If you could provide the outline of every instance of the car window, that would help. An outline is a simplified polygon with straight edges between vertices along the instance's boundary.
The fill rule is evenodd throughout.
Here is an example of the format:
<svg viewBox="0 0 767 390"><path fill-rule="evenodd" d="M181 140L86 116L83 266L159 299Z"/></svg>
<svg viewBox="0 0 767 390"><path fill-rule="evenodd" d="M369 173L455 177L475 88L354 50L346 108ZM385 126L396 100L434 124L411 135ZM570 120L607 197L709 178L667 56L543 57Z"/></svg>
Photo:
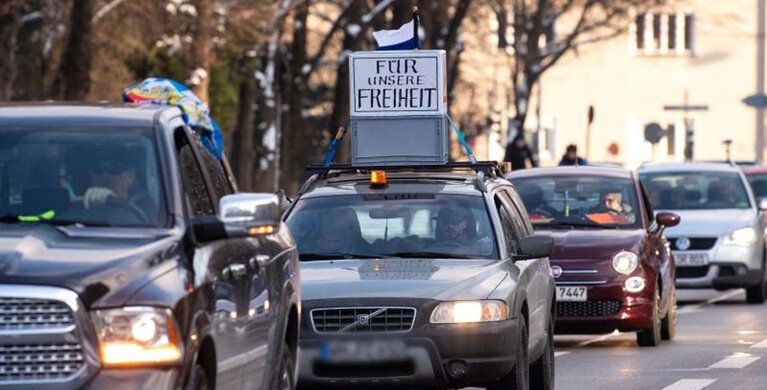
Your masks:
<svg viewBox="0 0 767 390"><path fill-rule="evenodd" d="M517 244L521 237L514 223L514 219L511 214L502 201L502 196L499 192L494 198L494 202L497 208L500 220L502 226L504 239L506 242L507 251L511 254L517 254Z"/></svg>
<svg viewBox="0 0 767 390"><path fill-rule="evenodd" d="M206 148L198 148L204 165L209 174L211 180L213 200L214 202L218 202L220 198L233 192L232 187L223 169L221 162L214 157Z"/></svg>
<svg viewBox="0 0 767 390"><path fill-rule="evenodd" d="M631 179L610 177L582 175L563 175L561 176L538 176L513 179L514 184L524 204L531 222L537 228L551 226L589 226L633 229L641 227L636 187Z"/></svg>
<svg viewBox="0 0 767 390"><path fill-rule="evenodd" d="M506 199L508 200L510 205L513 205L515 212L518 216L516 219L517 223L516 225L520 227L520 231L526 236L532 234L533 230L529 223L522 217L527 214L527 212L523 202L514 189L506 189L505 192Z"/></svg>
<svg viewBox="0 0 767 390"><path fill-rule="evenodd" d="M349 195L299 199L286 221L297 242L300 254L318 254L349 253L376 256L395 256L399 253L406 257L418 257L419 253L441 253L446 257L499 258L487 208L482 197L461 195L419 193L414 194Z"/></svg>
<svg viewBox="0 0 767 390"><path fill-rule="evenodd" d="M178 146L178 152L179 166L183 187L194 216L202 216L215 215L215 211L210 194L206 186L203 174L198 163L194 156L194 151L191 144L187 142L185 137L181 136L177 133L176 141Z"/></svg>
<svg viewBox="0 0 767 390"><path fill-rule="evenodd" d="M735 172L657 172L653 173L641 173L640 178L647 191L654 209L663 210L729 209L749 209L751 205L746 188L739 174Z"/></svg>
<svg viewBox="0 0 767 390"><path fill-rule="evenodd" d="M750 184L755 197L759 198L763 198L767 197L767 173L760 174L751 174L747 176L748 180Z"/></svg>
<svg viewBox="0 0 767 390"><path fill-rule="evenodd" d="M17 215L36 222L67 221L98 225L131 226L165 226L168 222L162 182L164 176L160 168L153 128L148 128L86 126L78 127L51 126L0 127L0 215L12 219Z"/></svg>

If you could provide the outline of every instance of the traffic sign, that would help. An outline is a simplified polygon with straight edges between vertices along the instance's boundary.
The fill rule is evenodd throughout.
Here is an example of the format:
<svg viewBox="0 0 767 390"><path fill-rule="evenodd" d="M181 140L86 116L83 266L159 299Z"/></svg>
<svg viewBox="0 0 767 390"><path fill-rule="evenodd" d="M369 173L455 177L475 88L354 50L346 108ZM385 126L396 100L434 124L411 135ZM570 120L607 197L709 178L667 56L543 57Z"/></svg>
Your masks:
<svg viewBox="0 0 767 390"><path fill-rule="evenodd" d="M665 134L665 132L659 124L655 123L646 124L644 133L646 142L647 141L652 144L656 144L662 139Z"/></svg>
<svg viewBox="0 0 767 390"><path fill-rule="evenodd" d="M752 107L759 108L763 108L767 107L767 95L761 94L754 94L756 95L749 96L743 99L742 102L747 105Z"/></svg>

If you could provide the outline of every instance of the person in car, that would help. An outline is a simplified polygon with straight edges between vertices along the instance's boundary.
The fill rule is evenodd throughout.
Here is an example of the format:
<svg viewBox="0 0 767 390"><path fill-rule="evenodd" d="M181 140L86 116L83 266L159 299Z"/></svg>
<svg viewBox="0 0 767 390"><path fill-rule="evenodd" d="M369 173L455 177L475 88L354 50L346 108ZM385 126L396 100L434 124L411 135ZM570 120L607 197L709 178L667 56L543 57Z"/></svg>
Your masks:
<svg viewBox="0 0 767 390"><path fill-rule="evenodd" d="M544 197L543 191L536 183L520 188L520 194L527 208L529 218L533 221L544 220L548 220L552 219L556 212L556 210L543 203Z"/></svg>
<svg viewBox="0 0 767 390"><path fill-rule="evenodd" d="M369 254L371 247L369 243L362 237L361 230L358 218L353 209L348 207L341 207L332 209L323 214L320 226L319 234L314 248L320 253L341 253L352 254L356 253Z"/></svg>
<svg viewBox="0 0 767 390"><path fill-rule="evenodd" d="M729 208L734 207L737 201L735 187L733 182L729 180L719 180L710 184L707 191L708 205L711 208Z"/></svg>
<svg viewBox="0 0 767 390"><path fill-rule="evenodd" d="M596 207L592 208L587 216L588 219L601 224L626 224L633 223L635 218L633 211L630 205L623 203L623 193L619 190L608 189L603 191L600 197L600 202Z"/></svg>
<svg viewBox="0 0 767 390"><path fill-rule="evenodd" d="M156 206L150 197L137 186L137 170L128 148L116 148L99 154L98 158L90 172L90 186L81 198L85 209L91 209L104 206L108 202L110 197L126 202L133 208L143 212L143 220L149 215L154 215Z"/></svg>

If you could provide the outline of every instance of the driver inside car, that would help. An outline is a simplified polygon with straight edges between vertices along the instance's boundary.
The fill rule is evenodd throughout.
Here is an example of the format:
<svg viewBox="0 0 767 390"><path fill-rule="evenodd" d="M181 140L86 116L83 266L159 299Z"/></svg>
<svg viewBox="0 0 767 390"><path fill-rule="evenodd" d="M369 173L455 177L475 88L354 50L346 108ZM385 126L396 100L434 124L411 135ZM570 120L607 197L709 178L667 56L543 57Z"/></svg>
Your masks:
<svg viewBox="0 0 767 390"><path fill-rule="evenodd" d="M628 224L634 222L634 218L633 211L628 204L623 203L623 195L622 191L609 189L602 192L600 199L600 203L595 207L591 209L590 213L585 216L590 220L600 224Z"/></svg>
<svg viewBox="0 0 767 390"><path fill-rule="evenodd" d="M476 227L474 223L469 209L453 206L444 206L440 211L436 220L436 228L435 241L432 247L445 249L448 248L471 248L477 241Z"/></svg>

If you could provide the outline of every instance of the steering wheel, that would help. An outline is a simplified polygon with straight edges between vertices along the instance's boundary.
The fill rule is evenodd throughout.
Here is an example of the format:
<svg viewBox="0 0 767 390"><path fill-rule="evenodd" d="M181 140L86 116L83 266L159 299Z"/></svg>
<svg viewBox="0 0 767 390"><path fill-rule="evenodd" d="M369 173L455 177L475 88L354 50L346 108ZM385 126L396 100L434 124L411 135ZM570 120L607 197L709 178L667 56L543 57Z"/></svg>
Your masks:
<svg viewBox="0 0 767 390"><path fill-rule="evenodd" d="M151 222L145 212L136 205L127 200L122 199L114 196L108 196L105 205L106 205L121 209L130 213L137 218L140 222L145 223Z"/></svg>

